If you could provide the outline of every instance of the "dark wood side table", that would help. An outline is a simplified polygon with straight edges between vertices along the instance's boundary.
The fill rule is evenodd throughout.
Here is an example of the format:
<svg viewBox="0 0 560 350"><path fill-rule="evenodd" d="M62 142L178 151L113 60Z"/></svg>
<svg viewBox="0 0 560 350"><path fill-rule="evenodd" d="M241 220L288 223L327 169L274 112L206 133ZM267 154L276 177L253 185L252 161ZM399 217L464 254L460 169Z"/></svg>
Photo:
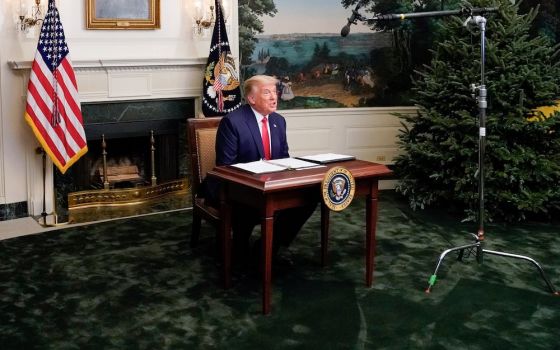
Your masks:
<svg viewBox="0 0 560 350"><path fill-rule="evenodd" d="M254 208L261 212L262 256L262 274L263 291L262 308L263 314L269 314L271 310L271 272L274 212L278 210L302 206L321 197L321 183L326 172L331 168L337 166L343 166L351 172L355 179L356 187L354 196L365 195L366 201L366 286L371 287L373 279L375 246L375 239L378 205L378 179L391 175L392 171L384 165L360 160L355 160L329 164L325 167L260 174L253 174L228 166L218 166L207 174L221 180L221 215L222 219L220 231L223 260L223 280L225 288L229 288L231 284L231 208L238 202ZM329 218L330 210L321 202L321 249L322 265L326 264L328 244Z"/></svg>

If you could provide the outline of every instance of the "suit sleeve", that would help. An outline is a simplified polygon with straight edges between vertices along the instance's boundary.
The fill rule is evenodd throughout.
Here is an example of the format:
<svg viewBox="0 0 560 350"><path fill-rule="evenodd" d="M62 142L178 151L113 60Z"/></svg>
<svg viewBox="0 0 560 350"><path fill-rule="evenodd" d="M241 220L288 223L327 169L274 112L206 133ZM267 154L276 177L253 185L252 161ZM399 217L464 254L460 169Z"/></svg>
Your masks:
<svg viewBox="0 0 560 350"><path fill-rule="evenodd" d="M229 165L237 163L238 145L238 138L239 136L232 123L230 119L225 116L221 121L217 131L216 142L216 163L218 166L225 165Z"/></svg>
<svg viewBox="0 0 560 350"><path fill-rule="evenodd" d="M282 158L288 158L290 157L289 152L289 146L288 146L286 130L287 130L286 126L286 122L284 118L284 117L281 118L283 126L283 130L281 144L282 154Z"/></svg>

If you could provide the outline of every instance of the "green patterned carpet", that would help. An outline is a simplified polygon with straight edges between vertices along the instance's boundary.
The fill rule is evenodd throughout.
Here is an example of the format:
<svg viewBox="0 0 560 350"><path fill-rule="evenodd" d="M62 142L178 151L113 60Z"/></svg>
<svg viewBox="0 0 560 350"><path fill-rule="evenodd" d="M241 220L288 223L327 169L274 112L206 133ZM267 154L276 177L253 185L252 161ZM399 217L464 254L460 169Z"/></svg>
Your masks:
<svg viewBox="0 0 560 350"><path fill-rule="evenodd" d="M483 265L477 265L473 257L461 264L452 255L445 262L433 291L429 296L423 292L438 255L446 248L469 242L467 232L476 225L463 223L441 212L412 212L393 192L381 192L376 268L373 288L364 287L364 205L358 200L346 211L331 216L330 266L322 270L319 263L319 216L317 211L291 248L282 254L284 262L274 268L273 293L273 313L269 316L260 315L260 278L253 269L239 268L234 272L234 287L226 291L220 287L220 266L216 258L213 229L206 225L197 249L189 248L191 220L189 211L156 215L72 228L0 242L0 349L391 349L560 349L560 297L551 296L530 264L487 255ZM540 261L553 282L560 286L560 233L556 225L529 224L509 227L490 224L487 229L488 248L527 254Z"/></svg>

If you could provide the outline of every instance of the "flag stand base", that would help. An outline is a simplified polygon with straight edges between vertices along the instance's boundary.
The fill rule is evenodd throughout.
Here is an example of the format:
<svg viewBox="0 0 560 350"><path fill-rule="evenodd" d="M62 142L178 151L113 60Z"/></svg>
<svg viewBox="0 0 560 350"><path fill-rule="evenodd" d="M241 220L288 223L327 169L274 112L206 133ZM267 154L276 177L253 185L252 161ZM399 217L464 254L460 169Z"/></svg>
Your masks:
<svg viewBox="0 0 560 350"><path fill-rule="evenodd" d="M65 226L69 224L69 222L58 222L58 216L55 211L53 213L45 215L45 216L42 215L36 219L37 223L41 226L45 228L54 227L58 227Z"/></svg>

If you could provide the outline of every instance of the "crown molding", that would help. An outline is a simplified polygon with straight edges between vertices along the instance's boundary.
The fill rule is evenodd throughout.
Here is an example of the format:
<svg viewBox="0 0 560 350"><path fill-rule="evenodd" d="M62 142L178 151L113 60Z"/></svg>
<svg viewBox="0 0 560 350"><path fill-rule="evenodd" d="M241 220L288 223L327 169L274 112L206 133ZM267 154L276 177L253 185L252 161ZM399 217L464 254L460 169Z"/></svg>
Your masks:
<svg viewBox="0 0 560 350"><path fill-rule="evenodd" d="M147 69L177 68L196 67L202 67L206 62L206 58L203 57L199 58L177 59L162 58L146 59L109 59L87 60L83 60L71 61L75 71L86 70L116 70ZM30 70L33 61L21 61L9 60L8 64L12 70Z"/></svg>

